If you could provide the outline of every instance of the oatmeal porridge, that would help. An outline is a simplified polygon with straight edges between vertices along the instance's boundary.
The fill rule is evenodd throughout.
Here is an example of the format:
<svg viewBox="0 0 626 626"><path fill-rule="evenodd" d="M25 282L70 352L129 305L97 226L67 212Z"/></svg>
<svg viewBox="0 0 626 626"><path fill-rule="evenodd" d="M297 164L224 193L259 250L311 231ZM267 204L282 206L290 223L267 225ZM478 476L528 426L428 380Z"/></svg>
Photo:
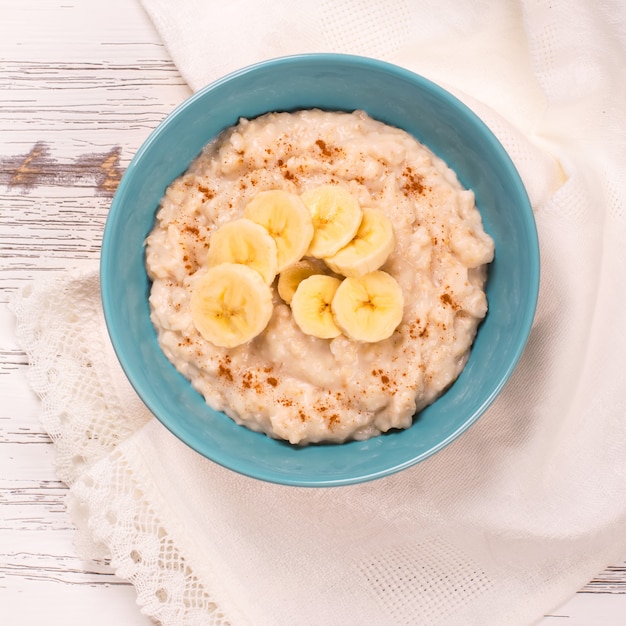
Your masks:
<svg viewBox="0 0 626 626"><path fill-rule="evenodd" d="M349 113L306 110L293 113L271 113L251 120L243 119L204 148L188 170L169 186L158 209L155 227L146 240L146 266L151 283L151 317L164 353L210 405L246 427L295 444L366 439L390 430L410 428L416 413L434 401L458 377L468 359L477 328L488 311L484 286L494 251L493 240L485 233L472 191L462 188L451 168L406 132L378 122L360 111ZM246 328L237 327L238 341L202 321L209 298L232 298L247 308ZM265 207L280 200L296 217L295 225L267 226ZM365 289L382 295L375 306L375 324L354 302L354 294ZM337 201L342 211L324 223L315 208ZM249 261L242 261L233 250L245 243ZM224 295L226 283L250 290ZM287 243L279 237L288 228ZM330 245L323 229L331 230Z"/></svg>

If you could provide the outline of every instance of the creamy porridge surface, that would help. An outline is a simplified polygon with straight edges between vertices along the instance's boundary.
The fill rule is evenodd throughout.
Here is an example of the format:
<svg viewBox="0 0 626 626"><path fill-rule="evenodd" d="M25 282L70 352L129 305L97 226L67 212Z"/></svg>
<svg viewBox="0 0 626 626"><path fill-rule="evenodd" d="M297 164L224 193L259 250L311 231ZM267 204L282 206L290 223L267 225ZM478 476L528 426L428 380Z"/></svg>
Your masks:
<svg viewBox="0 0 626 626"><path fill-rule="evenodd" d="M484 287L487 265L494 257L493 241L484 231L472 192L461 187L454 172L440 159L405 132L371 119L364 112L344 113L309 110L292 113L271 113L252 120L243 119L207 146L186 172L171 184L161 202L155 226L146 241L146 267L152 283L150 298L152 320L164 353L214 409L223 411L239 424L295 444L368 438L392 429L404 429L411 426L415 413L434 401L457 377L466 363L478 325L488 311ZM281 300L274 285L272 318L263 332L246 344L231 348L214 347L195 330L189 306L194 277L204 269L212 233L224 224L242 216L244 208L259 191L279 189L298 194L323 184L342 185L357 198L361 206L382 209L392 221L396 244L382 269L394 277L404 293L403 319L390 338L366 344L341 335L327 340L304 334L294 322L290 307Z"/></svg>

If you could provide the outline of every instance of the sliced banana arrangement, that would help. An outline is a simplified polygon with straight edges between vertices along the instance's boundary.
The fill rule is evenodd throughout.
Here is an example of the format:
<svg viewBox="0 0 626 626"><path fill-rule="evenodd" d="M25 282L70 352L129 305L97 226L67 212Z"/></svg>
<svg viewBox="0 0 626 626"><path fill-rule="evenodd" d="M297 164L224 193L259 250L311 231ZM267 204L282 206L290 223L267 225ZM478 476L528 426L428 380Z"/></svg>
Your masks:
<svg viewBox="0 0 626 626"><path fill-rule="evenodd" d="M190 306L192 319L199 333L208 341L217 346L229 348L248 342L263 331L270 320L273 310L272 290L259 273L255 269L243 264L226 262L211 268L195 283L191 297Z"/></svg>
<svg viewBox="0 0 626 626"><path fill-rule="evenodd" d="M389 218L380 210L365 207L360 225L354 237L342 248L333 255L323 259L329 268L337 273L348 277L353 276L361 276L378 269L385 263L395 246L395 238L392 224Z"/></svg>
<svg viewBox="0 0 626 626"><path fill-rule="evenodd" d="M207 267L213 267L225 263L232 263L246 265L257 271L268 285L272 284L278 271L278 252L276 242L264 227L246 218L242 218L227 223L216 230L211 237L207 258Z"/></svg>
<svg viewBox="0 0 626 626"><path fill-rule="evenodd" d="M291 302L291 307L294 320L301 330L306 334L325 339L329 339L339 336L342 332L335 322L332 307L335 295L342 282L339 278L321 274L310 276L299 283Z"/></svg>
<svg viewBox="0 0 626 626"><path fill-rule="evenodd" d="M361 207L357 199L345 188L337 185L323 185L306 191L300 196L280 190L260 191L245 207L243 217L220 226L211 236L205 273L194 283L191 300L191 314L194 325L206 340L220 347L233 347L249 342L266 328L273 313L273 284L277 275L276 288L279 296L291 309L294 321L303 333L323 339L331 339L342 334L356 341L376 342L389 338L402 320L404 300L400 285L391 275L381 269L394 249L395 237L391 220L382 211Z"/></svg>
<svg viewBox="0 0 626 626"><path fill-rule="evenodd" d="M291 304L292 299L300 283L307 278L313 275L325 274L329 271L323 262L313 258L303 258L281 271L278 277L277 286L278 294L286 304Z"/></svg>
<svg viewBox="0 0 626 626"><path fill-rule="evenodd" d="M366 342L377 342L390 337L402 319L404 300L402 291L396 280L389 274L379 269L359 277L348 277L341 282L332 301L332 310L335 321L345 334L354 340Z"/></svg>
<svg viewBox="0 0 626 626"><path fill-rule="evenodd" d="M278 273L298 261L305 255L314 236L314 228L311 214L299 196L279 190L260 191L245 208L244 217L249 219L265 228L276 243L278 259Z"/></svg>
<svg viewBox="0 0 626 626"><path fill-rule="evenodd" d="M350 242L355 235L360 225L362 218L362 211L356 198L345 188L333 185L323 185L304 192L301 197L304 203L310 212L314 228L314 234L308 252L309 256L323 258L333 255Z"/></svg>

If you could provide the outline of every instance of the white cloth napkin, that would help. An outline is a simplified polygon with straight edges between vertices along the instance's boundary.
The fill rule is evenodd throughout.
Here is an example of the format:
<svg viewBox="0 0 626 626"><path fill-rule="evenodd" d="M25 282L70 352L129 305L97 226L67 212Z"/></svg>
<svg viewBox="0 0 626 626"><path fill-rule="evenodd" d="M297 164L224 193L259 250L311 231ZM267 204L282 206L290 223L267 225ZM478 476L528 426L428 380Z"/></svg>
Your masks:
<svg viewBox="0 0 626 626"><path fill-rule="evenodd" d="M42 399L42 421L56 442L59 476L71 486L69 504L84 552L95 558L109 557L118 574L134 582L143 611L165 625L359 625L366 624L527 625L562 602L605 566L626 554L626 332L626 281L624 243L626 235L626 11L622 2L461 0L448 4L429 0L255 1L142 0L182 74L195 90L227 71L265 58L306 51L348 52L384 58L414 70L452 90L480 114L503 142L522 174L535 210L542 253L542 281L538 311L526 352L503 394L475 426L449 447L416 467L373 483L332 489L302 489L266 484L234 474L196 455L168 433L141 405L116 364L102 321L96 268L30 287L13 303L21 342L30 357L31 383Z"/></svg>

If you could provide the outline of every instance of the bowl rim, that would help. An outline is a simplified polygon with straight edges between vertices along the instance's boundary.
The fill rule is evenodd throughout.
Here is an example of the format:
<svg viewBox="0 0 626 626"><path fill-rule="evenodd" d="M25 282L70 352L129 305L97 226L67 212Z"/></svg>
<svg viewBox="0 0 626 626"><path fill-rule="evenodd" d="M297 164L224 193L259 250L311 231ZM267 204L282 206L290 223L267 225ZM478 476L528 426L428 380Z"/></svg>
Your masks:
<svg viewBox="0 0 626 626"><path fill-rule="evenodd" d="M228 73L207 84L181 102L152 130L131 159L112 200L103 232L100 262L100 292L106 327L115 353L125 375L139 397L155 418L186 445L205 457L222 466L241 474L268 482L299 487L326 487L350 485L377 479L393 474L419 463L446 447L472 426L486 411L508 382L526 347L536 314L540 282L540 255L538 235L531 204L519 173L510 156L493 132L480 117L458 98L436 83L415 72L389 62L365 56L337 53L305 53L277 57L251 64ZM526 307L520 324L519 341L497 383L478 408L444 439L408 460L389 465L384 469L337 479L304 479L279 476L265 472L257 466L254 470L233 467L219 450L210 456L199 446L185 439L172 422L161 415L150 400L151 394L136 381L124 352L117 328L113 322L115 311L107 286L115 277L109 274L109 259L113 253L114 242L110 236L115 220L119 218L119 206L131 181L135 169L145 154L174 121L182 111L223 84L249 73L254 73L269 66L321 61L351 63L373 70L391 74L417 84L443 98L481 129L483 137L489 142L491 150L506 167L519 187L518 191L526 204L529 231L528 247L533 259L529 272L532 291L527 294Z"/></svg>

